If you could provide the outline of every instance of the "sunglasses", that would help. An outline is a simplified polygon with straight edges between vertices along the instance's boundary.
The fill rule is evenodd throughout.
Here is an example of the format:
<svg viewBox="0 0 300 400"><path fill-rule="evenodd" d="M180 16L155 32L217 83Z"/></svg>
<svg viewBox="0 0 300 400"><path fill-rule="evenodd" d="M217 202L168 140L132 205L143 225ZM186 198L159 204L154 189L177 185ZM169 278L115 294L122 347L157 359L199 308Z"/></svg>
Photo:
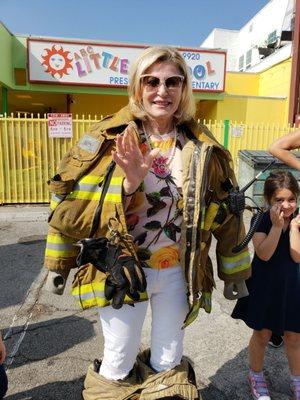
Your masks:
<svg viewBox="0 0 300 400"><path fill-rule="evenodd" d="M157 90L160 86L162 84L164 85L167 90L175 90L181 87L183 82L185 78L181 75L177 75L171 76L161 80L161 79L155 76L147 74L143 74L145 75L141 75L141 81L143 85L149 89L153 90Z"/></svg>

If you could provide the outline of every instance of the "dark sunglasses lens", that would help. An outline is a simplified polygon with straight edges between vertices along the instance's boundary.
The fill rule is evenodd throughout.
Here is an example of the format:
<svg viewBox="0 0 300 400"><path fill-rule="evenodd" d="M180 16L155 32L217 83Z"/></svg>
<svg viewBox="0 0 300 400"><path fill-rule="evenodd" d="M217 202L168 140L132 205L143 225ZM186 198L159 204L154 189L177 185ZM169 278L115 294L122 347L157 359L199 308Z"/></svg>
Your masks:
<svg viewBox="0 0 300 400"><path fill-rule="evenodd" d="M165 82L165 84L168 89L177 88L181 85L182 80L181 77L176 76L172 76L168 78L167 78Z"/></svg>
<svg viewBox="0 0 300 400"><path fill-rule="evenodd" d="M144 77L144 84L150 87L155 88L159 86L159 78L152 76L148 76Z"/></svg>

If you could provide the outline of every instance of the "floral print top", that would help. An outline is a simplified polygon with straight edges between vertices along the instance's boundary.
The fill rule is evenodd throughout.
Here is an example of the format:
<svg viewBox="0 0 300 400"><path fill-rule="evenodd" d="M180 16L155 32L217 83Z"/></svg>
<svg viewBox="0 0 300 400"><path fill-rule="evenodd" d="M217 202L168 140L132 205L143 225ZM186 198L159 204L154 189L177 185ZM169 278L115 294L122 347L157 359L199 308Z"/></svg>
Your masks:
<svg viewBox="0 0 300 400"><path fill-rule="evenodd" d="M140 259L145 261L150 267L158 269L167 268L179 265L179 245L181 233L182 211L182 165L181 152L184 141L183 133L177 133L176 145L174 150L175 131L161 135L151 135L151 143L152 147L159 147L161 151L154 161L150 170L141 186L132 198L129 206L126 211L126 217L128 232L134 237L134 241L138 248L138 255ZM141 147L142 152L148 151L149 147L144 133L141 133L142 142Z"/></svg>

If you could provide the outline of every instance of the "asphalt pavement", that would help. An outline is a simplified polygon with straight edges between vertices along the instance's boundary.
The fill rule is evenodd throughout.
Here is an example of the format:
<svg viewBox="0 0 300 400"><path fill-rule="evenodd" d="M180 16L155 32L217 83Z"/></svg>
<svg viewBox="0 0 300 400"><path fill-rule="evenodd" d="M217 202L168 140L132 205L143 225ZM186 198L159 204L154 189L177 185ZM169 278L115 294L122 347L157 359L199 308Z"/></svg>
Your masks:
<svg viewBox="0 0 300 400"><path fill-rule="evenodd" d="M47 228L47 206L0 206L0 328L4 334L8 355L6 362L9 386L6 400L81 400L81 390L88 365L96 358L101 358L103 349L103 339L96 309L81 312L69 292L72 276L68 280L68 285L63 296L54 295L43 289L47 272L42 266ZM202 311L196 321L186 329L185 340L185 354L193 360L196 373L199 390L204 400L251 400L246 378L248 370L247 347L251 332L242 321L233 320L230 315L235 302L226 300L223 296L223 283L216 278L216 289L213 294L213 309L210 315ZM273 400L289 400L289 370L283 348L278 349L268 348L265 361L265 371ZM148 347L151 325L151 316L148 312L143 330L142 347ZM210 253L215 265L214 241ZM245 219L247 226L249 222L249 214Z"/></svg>

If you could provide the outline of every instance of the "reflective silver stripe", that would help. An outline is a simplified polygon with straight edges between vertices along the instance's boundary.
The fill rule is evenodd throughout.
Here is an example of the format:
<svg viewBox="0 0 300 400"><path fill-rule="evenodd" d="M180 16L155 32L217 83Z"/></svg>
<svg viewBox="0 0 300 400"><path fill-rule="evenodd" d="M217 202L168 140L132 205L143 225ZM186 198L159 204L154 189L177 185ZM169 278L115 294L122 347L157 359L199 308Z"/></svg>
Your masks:
<svg viewBox="0 0 300 400"><path fill-rule="evenodd" d="M65 196L54 194L52 194L51 199L53 201L58 203L62 201L64 197Z"/></svg>
<svg viewBox="0 0 300 400"><path fill-rule="evenodd" d="M234 262L229 262L225 261L223 257L221 257L222 265L223 268L227 270L230 270L245 264L250 263L250 257L251 256L247 255L242 258L237 260Z"/></svg>
<svg viewBox="0 0 300 400"><path fill-rule="evenodd" d="M51 243L47 242L46 248L56 250L73 250L74 248L74 247L73 243L59 243L61 244L55 243Z"/></svg>
<svg viewBox="0 0 300 400"><path fill-rule="evenodd" d="M73 191L81 191L94 192L101 191L101 187L100 189L99 185L93 184L86 184L76 183L74 187Z"/></svg>
<svg viewBox="0 0 300 400"><path fill-rule="evenodd" d="M110 185L108 191L108 193L119 194L121 192L121 188L119 184L118 186L116 185Z"/></svg>

